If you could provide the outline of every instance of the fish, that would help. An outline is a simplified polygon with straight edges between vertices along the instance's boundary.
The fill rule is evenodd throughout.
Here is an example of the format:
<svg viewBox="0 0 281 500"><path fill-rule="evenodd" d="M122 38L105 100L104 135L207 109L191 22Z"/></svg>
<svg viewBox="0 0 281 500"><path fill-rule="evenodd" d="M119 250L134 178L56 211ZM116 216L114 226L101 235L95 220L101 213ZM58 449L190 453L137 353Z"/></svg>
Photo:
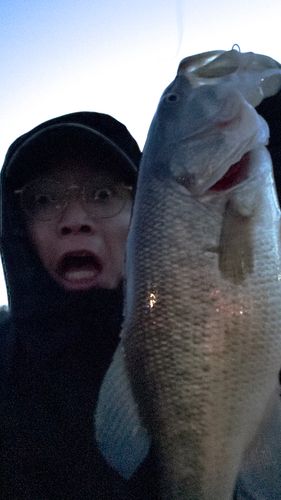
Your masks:
<svg viewBox="0 0 281 500"><path fill-rule="evenodd" d="M281 307L280 210L275 189L271 157L266 147L269 136L268 124L254 109L263 99L277 93L281 86L281 65L269 57L252 53L233 51L212 51L185 58L180 63L176 77L163 93L149 130L142 157L126 254L126 296L121 340L102 385L95 414L95 435L100 449L108 463L126 479L132 477L153 446L159 466L160 498L164 500L228 500L232 498L238 474L246 454L279 396L278 377L281 361Z"/></svg>

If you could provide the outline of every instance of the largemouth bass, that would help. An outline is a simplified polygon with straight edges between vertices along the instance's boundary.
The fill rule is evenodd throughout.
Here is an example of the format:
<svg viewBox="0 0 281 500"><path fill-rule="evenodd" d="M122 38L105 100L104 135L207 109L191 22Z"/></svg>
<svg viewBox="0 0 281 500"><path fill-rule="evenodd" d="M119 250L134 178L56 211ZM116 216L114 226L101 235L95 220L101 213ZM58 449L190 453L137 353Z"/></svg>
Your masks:
<svg viewBox="0 0 281 500"><path fill-rule="evenodd" d="M96 435L101 449L109 463L126 477L130 476L144 458L152 440L160 463L161 498L168 500L230 500L245 451L261 425L271 398L276 391L281 360L281 306L280 212L275 190L270 156L266 148L269 132L267 124L254 110L263 98L275 94L281 86L281 66L270 58L251 53L245 54L232 50L211 52L184 59L180 64L176 78L163 94L149 131L143 154L127 251L127 284L125 318L121 342L103 385L96 415ZM132 389L136 404L127 403L125 393ZM116 393L120 407L116 411Z"/></svg>

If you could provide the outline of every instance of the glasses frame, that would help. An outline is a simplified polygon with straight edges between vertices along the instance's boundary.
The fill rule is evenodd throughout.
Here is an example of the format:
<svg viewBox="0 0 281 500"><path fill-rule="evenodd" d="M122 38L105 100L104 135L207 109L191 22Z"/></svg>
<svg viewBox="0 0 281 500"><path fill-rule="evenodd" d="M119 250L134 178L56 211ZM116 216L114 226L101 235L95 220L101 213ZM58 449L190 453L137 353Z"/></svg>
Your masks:
<svg viewBox="0 0 281 500"><path fill-rule="evenodd" d="M54 206L54 215L47 218L41 218L37 215L31 213L31 211L26 208L24 200L24 193L26 189L32 187L32 184L38 183L38 179L26 184L20 189L14 190L14 194L20 196L21 207L30 219L39 220L43 222L46 222L57 219L64 211L67 207L71 201L72 197L66 195L74 190L78 190L80 194L80 198L82 201L85 212L91 217L98 219L107 219L112 218L119 214L124 208L128 200L127 200L125 196L123 202L118 210L111 215L107 216L102 216L95 214L95 210L92 211L87 208L89 204L85 199L85 189L91 183L86 183L82 186L75 184L71 185L65 189L63 184L58 181L51 179L43 178L39 181L46 181L54 183L62 187L63 189L64 195L61 206L56 211ZM114 183L115 186L121 188L125 191L130 191L133 195L133 187L124 184L119 182L120 183ZM106 184L103 188L107 188ZM75 197L78 198L78 195Z"/></svg>

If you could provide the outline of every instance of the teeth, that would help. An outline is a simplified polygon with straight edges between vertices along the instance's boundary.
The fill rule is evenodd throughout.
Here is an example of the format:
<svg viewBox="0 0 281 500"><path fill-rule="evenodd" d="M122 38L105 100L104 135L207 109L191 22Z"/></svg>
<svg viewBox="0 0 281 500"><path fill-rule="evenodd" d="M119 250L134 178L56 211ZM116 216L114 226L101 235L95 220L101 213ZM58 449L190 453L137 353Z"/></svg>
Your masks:
<svg viewBox="0 0 281 500"><path fill-rule="evenodd" d="M96 273L96 271L92 270L72 270L74 271L69 271L65 273L65 278L70 281L78 281L84 279L89 279L95 277Z"/></svg>

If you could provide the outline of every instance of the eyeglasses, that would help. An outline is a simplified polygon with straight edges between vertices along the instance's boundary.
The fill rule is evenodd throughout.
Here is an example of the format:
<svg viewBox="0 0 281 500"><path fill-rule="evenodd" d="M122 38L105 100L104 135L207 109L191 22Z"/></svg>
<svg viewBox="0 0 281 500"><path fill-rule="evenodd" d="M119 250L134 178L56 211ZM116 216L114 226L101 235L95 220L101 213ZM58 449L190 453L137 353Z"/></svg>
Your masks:
<svg viewBox="0 0 281 500"><path fill-rule="evenodd" d="M15 191L15 194L20 195L22 208L30 218L42 221L48 221L53 220L60 216L64 210L73 198L79 198L87 214L96 218L112 218L122 211L126 203L131 197L132 187L106 180L92 182L80 186L75 184L67 187L56 181L48 179L38 179L26 185L21 189Z"/></svg>

